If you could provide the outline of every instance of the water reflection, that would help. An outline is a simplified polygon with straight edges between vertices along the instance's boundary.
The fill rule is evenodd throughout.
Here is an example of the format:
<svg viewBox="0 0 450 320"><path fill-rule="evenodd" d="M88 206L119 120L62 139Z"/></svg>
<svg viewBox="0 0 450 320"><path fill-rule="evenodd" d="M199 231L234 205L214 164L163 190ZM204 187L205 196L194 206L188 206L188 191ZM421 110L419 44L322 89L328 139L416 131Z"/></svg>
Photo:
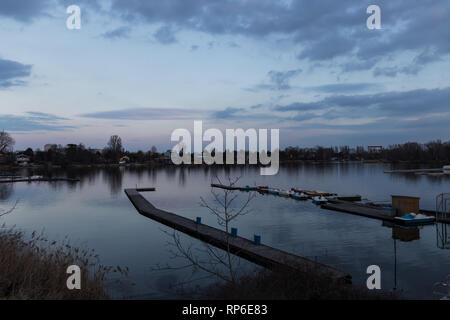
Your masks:
<svg viewBox="0 0 450 320"><path fill-rule="evenodd" d="M450 180L446 177L433 177L384 173L390 166L385 164L333 163L329 164L306 164L282 166L277 176L260 176L258 167L246 166L223 167L219 166L145 167L53 169L51 174L55 177L81 178L81 182L21 183L0 185L0 200L21 198L21 205L3 220L9 225L16 225L27 230L38 230L45 229L51 238L61 235L84 241L97 251L107 264L126 265L132 268L132 280L145 292L147 285L158 280L148 274L149 265L158 263L165 264L168 255L165 245L167 239L161 231L161 225L153 221L144 221L127 199L123 192L124 188L138 185L144 187L156 186L157 192L147 195L157 207L194 219L201 215L207 224L217 226L216 221L208 216L198 205L200 195L205 197L210 194L210 184L214 177L242 177L238 185L266 185L283 188L300 187L311 190L322 190L347 194L359 194L372 201L389 200L391 194L420 196L420 208L434 210L436 205L435 196L450 188ZM430 284L448 273L448 252L438 248L448 248L448 226L440 224L423 228L406 229L383 224L391 229L380 227L380 221L321 209L308 202L301 202L273 196L255 198L252 204L252 213L236 222L239 234L249 239L255 234L260 234L265 244L335 266L352 274L356 283L364 284L367 279L364 266L379 264L383 271L384 287L406 288L410 297L419 298L428 297ZM47 171L32 169L17 174L46 175ZM160 280L158 290L163 291L166 281Z"/></svg>
<svg viewBox="0 0 450 320"><path fill-rule="evenodd" d="M1 184L0 185L0 199L1 201L5 201L8 200L13 192L13 184L11 183L3 183Z"/></svg>
<svg viewBox="0 0 450 320"><path fill-rule="evenodd" d="M114 167L112 168L105 168L103 172L103 178L106 183L109 187L111 195L117 197L118 194L122 192L123 178L125 168L121 167Z"/></svg>
<svg viewBox="0 0 450 320"><path fill-rule="evenodd" d="M437 247L441 249L450 249L450 228L448 224L440 223L436 223L436 239Z"/></svg>

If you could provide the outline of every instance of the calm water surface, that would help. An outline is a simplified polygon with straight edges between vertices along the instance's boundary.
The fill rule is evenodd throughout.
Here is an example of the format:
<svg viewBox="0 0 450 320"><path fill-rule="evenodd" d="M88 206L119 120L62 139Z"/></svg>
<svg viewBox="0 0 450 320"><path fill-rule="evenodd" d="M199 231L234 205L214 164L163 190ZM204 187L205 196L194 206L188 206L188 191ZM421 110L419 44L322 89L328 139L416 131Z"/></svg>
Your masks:
<svg viewBox="0 0 450 320"><path fill-rule="evenodd" d="M309 165L282 167L277 177L260 176L257 168L234 168L229 170L205 168L161 168L157 169L139 168L87 169L72 170L68 173L55 171L54 176L81 177L80 183L20 183L0 185L0 205L3 209L20 199L17 209L1 221L27 232L44 230L48 238L58 240L68 236L73 243L95 249L104 264L130 267L129 281L136 285L126 287L126 296L133 298L176 298L169 286L190 278L192 270L174 271L153 271L156 264L178 266L184 262L172 258L167 243L172 239L162 231L171 229L138 214L124 194L123 188L156 186L157 192L145 194L157 207L192 218L201 216L204 223L217 226L216 220L199 203L201 196L211 201L210 184L216 174L220 177L241 177L239 184L266 185L283 188L299 187L348 194L360 194L365 198L375 201L388 201L392 193L421 197L421 209L435 209L435 198L437 194L450 191L450 177L433 177L410 174L383 174L391 165L377 164L348 163L343 164ZM407 298L437 298L432 295L432 285L450 275L450 251L444 248L440 237L442 225L422 227L412 232L418 240L404 241L393 239L393 229L377 220L321 209L310 203L259 194L250 203L252 212L235 222L239 235L250 238L255 234L261 235L263 243L340 268L353 276L354 283L364 285L367 278L366 267L373 264L380 265L382 272L382 288L389 292L395 287ZM185 236L183 240L188 244L198 242ZM119 292L124 288L112 287ZM247 196L242 192L241 200ZM412 234L406 231L407 238Z"/></svg>

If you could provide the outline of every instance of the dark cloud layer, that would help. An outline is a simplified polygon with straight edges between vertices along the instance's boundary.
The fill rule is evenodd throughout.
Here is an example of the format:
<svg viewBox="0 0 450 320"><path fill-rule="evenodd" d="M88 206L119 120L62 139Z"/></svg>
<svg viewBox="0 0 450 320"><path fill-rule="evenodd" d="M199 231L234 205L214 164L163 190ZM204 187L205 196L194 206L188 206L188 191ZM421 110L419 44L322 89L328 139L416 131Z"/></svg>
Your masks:
<svg viewBox="0 0 450 320"><path fill-rule="evenodd" d="M14 86L20 86L26 84L21 78L29 77L31 73L32 66L19 63L19 62L8 60L0 59L0 89L4 88L8 88Z"/></svg>
<svg viewBox="0 0 450 320"><path fill-rule="evenodd" d="M312 87L308 88L314 91L325 93L345 93L362 91L374 89L378 89L382 88L382 85L377 84L373 83L366 83L360 82L362 83L342 83L330 84Z"/></svg>
<svg viewBox="0 0 450 320"><path fill-rule="evenodd" d="M110 12L100 11L114 17L119 17L123 22L131 24L136 22L163 25L153 36L162 44L170 44L176 41L174 30L193 30L215 35L239 35L261 39L273 35L291 39L293 43L298 45L298 58L319 62L335 62L335 58L344 57L346 61L341 61L337 64L344 72L375 69L375 75L392 77L401 74L415 75L426 65L446 58L450 52L449 32L450 28L450 2L445 0L378 0L376 4L381 6L382 30L370 30L366 29L367 8L374 1L323 0L319 1L301 0L284 1L270 0L149 0L111 0ZM49 5L50 0L1 0L0 5L0 15L7 16L20 21L28 21L43 14ZM410 50L415 58L401 66L385 66L393 57ZM88 11L92 7L99 11L101 0L79 0L78 4ZM123 30L116 30L104 35L112 37L124 35ZM69 5L68 0L55 0L63 5Z"/></svg>
<svg viewBox="0 0 450 320"><path fill-rule="evenodd" d="M277 71L273 70L268 72L267 75L268 79L268 83L262 83L250 88L245 89L247 90L256 92L262 90L278 90L276 91L288 90L292 88L290 84L291 79L303 71L300 69L294 69L296 70L281 71Z"/></svg>
<svg viewBox="0 0 450 320"><path fill-rule="evenodd" d="M101 35L104 38L109 39L113 39L128 38L131 31L131 28L126 26L122 27L120 27L106 32Z"/></svg>
<svg viewBox="0 0 450 320"><path fill-rule="evenodd" d="M69 119L46 113L36 112L27 112L27 114L22 116L6 114L7 115L0 115L0 126L1 130L16 132L45 131L61 131L75 128L74 126L62 124L60 120L69 120Z"/></svg>
<svg viewBox="0 0 450 320"><path fill-rule="evenodd" d="M282 112L298 112L300 117L303 112L315 112L326 111L320 117L327 119L334 119L342 117L416 117L436 113L450 112L450 87L440 89L421 89L402 92L388 92L375 94L353 95L334 95L318 101L305 103L301 102L294 103L287 105L277 105L274 110Z"/></svg>
<svg viewBox="0 0 450 320"><path fill-rule="evenodd" d="M410 50L414 51L416 56L412 62L417 68L440 59L450 53L450 44L448 40L450 25L448 17L450 13L450 2L442 0L411 0L406 3L402 1L382 0L376 1L382 11L382 30L368 30L365 25L367 17L366 9L374 1L346 1L324 0L320 1L292 0L289 5L282 1L258 0L243 1L231 0L175 0L159 1L113 0L113 10L129 22L138 20L150 23L162 23L213 34L230 34L261 38L274 35L290 36L292 40L303 48L297 56L301 59L307 59L313 61L324 61L343 56L351 59L341 65L343 71L370 69L390 55ZM396 73L413 73L407 65Z"/></svg>
<svg viewBox="0 0 450 320"><path fill-rule="evenodd" d="M132 109L125 109L108 111L89 113L80 115L81 117L88 118L104 119L115 120L176 120L193 119L199 116L199 112L192 110L181 109L173 108L136 108Z"/></svg>
<svg viewBox="0 0 450 320"><path fill-rule="evenodd" d="M220 111L218 111L213 113L213 117L219 119L230 119L238 117L240 117L240 113L244 111L246 109L242 108L235 108L229 107L225 109Z"/></svg>
<svg viewBox="0 0 450 320"><path fill-rule="evenodd" d="M28 22L40 16L44 15L46 11L51 3L51 0L0 0L0 16L7 17L19 21L24 22Z"/></svg>
<svg viewBox="0 0 450 320"><path fill-rule="evenodd" d="M172 44L177 42L173 28L169 26L162 26L153 35L156 40L160 43L164 45Z"/></svg>

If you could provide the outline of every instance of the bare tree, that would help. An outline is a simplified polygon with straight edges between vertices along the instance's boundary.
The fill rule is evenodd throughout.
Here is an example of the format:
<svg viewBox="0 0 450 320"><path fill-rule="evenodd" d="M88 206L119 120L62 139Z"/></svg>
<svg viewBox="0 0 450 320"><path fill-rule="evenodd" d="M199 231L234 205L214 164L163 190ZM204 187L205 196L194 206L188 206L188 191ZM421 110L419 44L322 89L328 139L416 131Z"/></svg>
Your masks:
<svg viewBox="0 0 450 320"><path fill-rule="evenodd" d="M118 161L121 156L123 152L122 140L121 139L118 135L114 135L112 136L111 136L108 142L106 149L105 149L107 157L108 157L114 160L114 161Z"/></svg>
<svg viewBox="0 0 450 320"><path fill-rule="evenodd" d="M200 199L200 206L208 209L209 213L216 217L218 224L223 228L226 233L226 250L219 249L205 242L202 242L202 248L194 248L192 243L187 247L182 241L179 234L175 231L171 233L166 232L173 240L168 244L176 250L170 249L174 258L180 258L188 262L185 266L176 267L167 266L163 267L157 266L155 270L171 270L187 268L199 269L211 276L232 284L236 284L237 280L237 270L238 262L237 257L231 253L230 246L230 240L232 236L230 233L230 224L238 218L252 212L248 207L255 194L251 191L245 200L239 204L237 204L238 193L234 190L223 189L221 193L216 192L212 187L211 192L213 200L212 203L208 203L202 196ZM228 176L228 186L234 187L239 180L239 178L232 179ZM217 183L222 184L222 181L216 176Z"/></svg>
<svg viewBox="0 0 450 320"><path fill-rule="evenodd" d="M108 144L108 149L117 154L122 152L123 150L122 142L121 138L117 135L114 135L110 137Z"/></svg>
<svg viewBox="0 0 450 320"><path fill-rule="evenodd" d="M4 131L1 131L0 134L0 153L5 152L11 150L15 143L15 141L10 135L10 134Z"/></svg>
<svg viewBox="0 0 450 320"><path fill-rule="evenodd" d="M14 205L10 209L6 210L0 210L0 217L6 216L8 214L15 210L16 207L18 203L18 201L16 201Z"/></svg>

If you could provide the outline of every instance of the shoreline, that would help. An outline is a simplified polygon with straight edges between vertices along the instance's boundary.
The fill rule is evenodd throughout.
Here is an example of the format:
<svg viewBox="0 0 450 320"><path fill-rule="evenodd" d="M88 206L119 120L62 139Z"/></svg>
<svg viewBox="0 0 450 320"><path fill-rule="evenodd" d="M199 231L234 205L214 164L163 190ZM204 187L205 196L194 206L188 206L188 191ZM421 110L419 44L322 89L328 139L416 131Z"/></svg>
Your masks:
<svg viewBox="0 0 450 320"><path fill-rule="evenodd" d="M122 164L108 163L86 164L81 164L77 163L65 165L51 164L33 164L24 166L12 165L6 165L0 164L0 170L6 171L9 170L32 169L45 169L49 170L53 169L102 168L136 167L144 167L148 168L157 167L231 167L240 167L244 166L248 167L252 166L257 167L264 167L258 164L234 164L230 165L226 164L215 164L209 165L204 163L200 164L186 164L176 165L172 163L150 162L152 163L134 163ZM280 165L314 164L352 164L356 163L369 164L384 164L399 165L397 164L412 165L446 165L447 162L437 161L430 161L426 162L422 161L399 161L377 160L297 160L281 160Z"/></svg>

